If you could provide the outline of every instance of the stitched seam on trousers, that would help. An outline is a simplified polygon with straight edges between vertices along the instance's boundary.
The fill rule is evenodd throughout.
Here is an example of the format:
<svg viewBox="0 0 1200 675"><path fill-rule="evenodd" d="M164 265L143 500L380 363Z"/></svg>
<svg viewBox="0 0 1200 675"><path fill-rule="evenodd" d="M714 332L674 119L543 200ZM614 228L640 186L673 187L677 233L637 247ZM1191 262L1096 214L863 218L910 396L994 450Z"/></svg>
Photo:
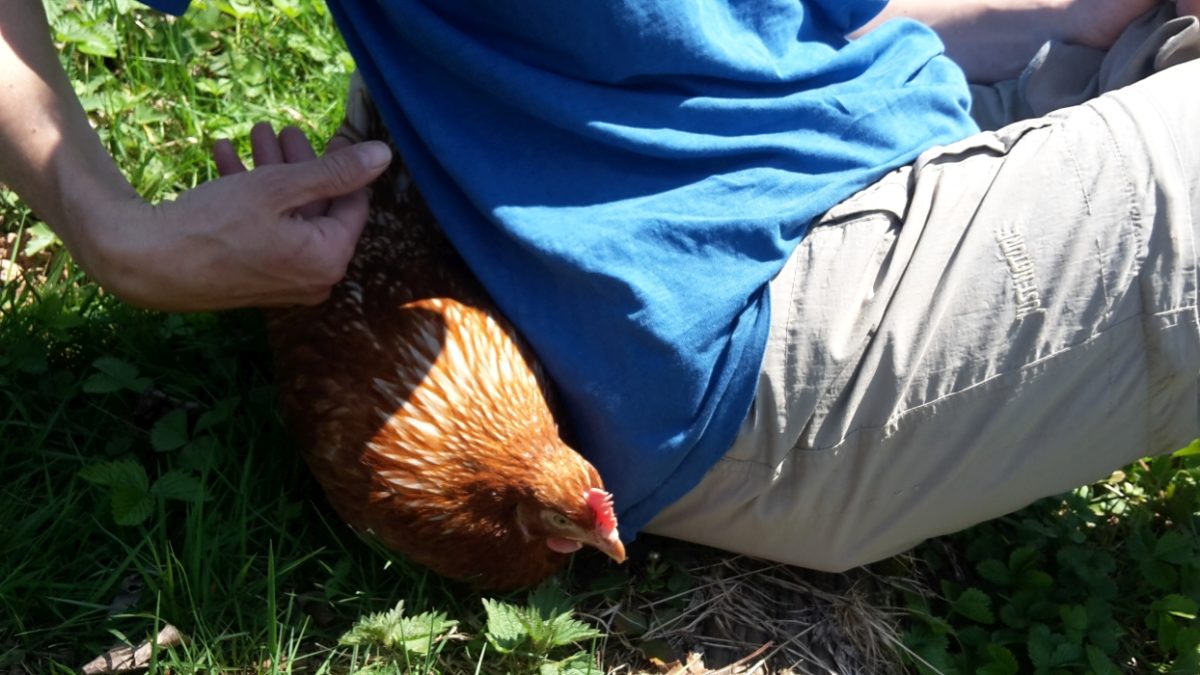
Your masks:
<svg viewBox="0 0 1200 675"><path fill-rule="evenodd" d="M1188 308L1178 308L1160 314L1148 315L1143 312L1125 319L1086 339L1024 364L1019 367L995 374L971 385L907 409L891 418L883 424L861 424L849 430L835 443L821 447L795 448L794 452L809 453L818 453L831 450L841 445L860 432L884 430L898 426L906 418L929 407L991 384L1005 378L1014 378L1029 369L1042 365L1059 357L1091 344L1101 339L1105 339L1109 332L1135 320L1146 321L1148 317L1174 313L1178 311L1183 311Z"/></svg>
<svg viewBox="0 0 1200 675"><path fill-rule="evenodd" d="M1106 134L1106 141L1111 153L1117 160L1124 183L1129 219L1128 227L1135 241L1135 251L1139 258L1143 249L1149 254L1148 243L1144 235L1144 218L1137 202L1137 192L1129 165L1117 140L1116 133L1106 117L1090 105L1088 109L1098 118ZM1107 367L1108 391L1106 413L1116 409L1117 404L1115 388L1116 368L1115 358L1110 354ZM1107 325L1111 320L1116 300L1106 285L1105 273L1111 264L1110 260L1100 259L1101 281L1107 305L1104 321ZM1141 285L1140 268L1127 285ZM1141 315L1147 314L1144 301L1141 305ZM1143 335L1149 330L1143 321ZM1115 345L1110 341L1109 350L1115 349ZM1126 115L1130 114L1128 110L1124 110ZM1145 264L1144 258L1140 264Z"/></svg>
<svg viewBox="0 0 1200 675"><path fill-rule="evenodd" d="M1156 100L1154 105L1150 106L1157 116L1171 143L1172 155L1175 161L1176 168L1180 176L1188 176L1188 171L1182 157L1181 145L1178 140L1174 128L1161 113L1161 101ZM1189 220L1186 232L1190 233L1193 239L1193 257L1197 252L1196 247L1200 242L1195 242L1196 220L1196 214L1194 210L1194 203L1191 199L1187 201ZM1146 92L1147 97L1151 93Z"/></svg>
<svg viewBox="0 0 1200 675"><path fill-rule="evenodd" d="M791 277L786 298L787 302L787 319L784 325L781 348L785 350L785 371L782 375L783 379L783 400L776 403L784 405L786 411L792 409L799 387L801 376L798 372L796 361L797 355L791 344L792 326L797 317L796 312L796 289L800 275L799 270L799 259L796 257L796 264L787 265ZM793 257L797 256L799 247L791 253ZM760 462L765 466L769 466L768 462ZM778 419L772 422L778 426ZM807 236L813 234L811 228ZM802 242L802 246L807 244Z"/></svg>
<svg viewBox="0 0 1200 675"><path fill-rule="evenodd" d="M1176 168L1180 176L1188 176L1181 149L1181 145L1176 136L1175 129L1166 119L1161 110L1162 100L1156 100L1151 107L1157 116L1171 142L1172 155L1176 163ZM1190 198L1186 203L1189 220L1182 236L1191 236L1192 248L1192 265L1193 283L1199 283L1200 279L1195 279L1198 272L1196 258L1200 244L1196 239L1196 223L1195 202ZM1186 317L1185 322L1190 321L1192 326L1192 330L1196 330L1197 324L1197 309L1194 305L1185 309L1190 311L1190 315ZM1195 298L1193 287L1193 301ZM1181 324L1177 322L1173 327Z"/></svg>
<svg viewBox="0 0 1200 675"><path fill-rule="evenodd" d="M822 379L819 383L818 399L811 418L806 426L820 425L831 413L831 403L838 398L830 393L843 390L861 364L864 355L872 343L888 310L886 302L872 323L862 334L863 340L852 356L848 357L829 377ZM889 248L895 247L900 230L904 227L903 221L890 211L864 211L856 217L839 222L837 226L846 229L852 226L886 222L898 233L885 245ZM803 432L797 442L783 454L778 462L768 465L776 468L786 462L792 452L809 450L798 446L803 440ZM887 294L889 304L895 292L895 285ZM873 251L873 255L879 255L878 242ZM905 263L906 268L911 261L911 256ZM897 277L897 283L903 278L902 274ZM883 259L889 257L885 252Z"/></svg>
<svg viewBox="0 0 1200 675"><path fill-rule="evenodd" d="M1176 135L1175 131L1167 122L1160 112L1160 108L1157 105L1153 107L1164 127L1172 145L1172 155L1175 160L1177 169L1181 175L1188 175L1182 159L1181 147ZM1194 204L1190 199L1187 203L1188 208L1189 220L1187 231L1192 233L1195 232L1196 215L1194 211ZM1195 243L1193 234L1193 252L1195 252Z"/></svg>

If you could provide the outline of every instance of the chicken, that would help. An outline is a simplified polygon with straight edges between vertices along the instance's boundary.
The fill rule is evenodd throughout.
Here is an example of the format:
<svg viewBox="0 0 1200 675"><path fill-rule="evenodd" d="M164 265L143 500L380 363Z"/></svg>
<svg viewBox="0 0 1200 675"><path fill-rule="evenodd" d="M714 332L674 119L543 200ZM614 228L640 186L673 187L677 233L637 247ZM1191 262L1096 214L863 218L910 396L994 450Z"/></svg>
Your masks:
<svg viewBox="0 0 1200 675"><path fill-rule="evenodd" d="M284 422L336 511L358 532L374 537L389 548L448 577L499 590L533 585L562 567L570 552L592 545L620 563L625 557L611 500L595 468L561 439L549 402L547 381L533 356L449 245L398 159L372 187L370 217L346 276L322 305L271 312L266 318ZM356 141L387 136L363 88L354 87L341 133Z"/></svg>

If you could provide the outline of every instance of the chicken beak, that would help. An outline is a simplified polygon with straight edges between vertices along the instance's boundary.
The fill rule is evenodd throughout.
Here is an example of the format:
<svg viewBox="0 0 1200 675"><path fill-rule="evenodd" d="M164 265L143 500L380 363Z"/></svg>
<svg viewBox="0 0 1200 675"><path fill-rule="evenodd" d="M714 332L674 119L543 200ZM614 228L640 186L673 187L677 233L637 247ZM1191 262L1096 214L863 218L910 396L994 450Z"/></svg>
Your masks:
<svg viewBox="0 0 1200 675"><path fill-rule="evenodd" d="M618 563L623 563L626 559L626 554L625 549L618 532L615 527L607 533L596 531L593 538L589 543L596 548Z"/></svg>

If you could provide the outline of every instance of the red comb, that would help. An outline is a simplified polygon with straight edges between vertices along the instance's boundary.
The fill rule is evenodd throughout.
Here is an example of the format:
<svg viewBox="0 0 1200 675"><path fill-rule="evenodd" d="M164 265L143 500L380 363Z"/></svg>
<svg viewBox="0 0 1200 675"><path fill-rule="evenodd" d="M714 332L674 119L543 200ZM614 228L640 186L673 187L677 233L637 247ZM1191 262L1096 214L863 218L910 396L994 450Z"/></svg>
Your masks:
<svg viewBox="0 0 1200 675"><path fill-rule="evenodd" d="M584 496L586 502L593 511L595 518L595 526L605 537L617 527L617 521L614 513L612 495L603 490L598 488L592 488L585 492Z"/></svg>

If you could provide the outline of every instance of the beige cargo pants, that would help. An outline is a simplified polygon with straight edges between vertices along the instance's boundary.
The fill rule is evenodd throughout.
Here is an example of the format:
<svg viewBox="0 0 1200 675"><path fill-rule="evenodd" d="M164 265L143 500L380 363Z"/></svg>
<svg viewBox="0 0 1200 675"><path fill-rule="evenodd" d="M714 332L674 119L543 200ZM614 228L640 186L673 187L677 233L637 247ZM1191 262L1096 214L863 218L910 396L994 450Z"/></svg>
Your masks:
<svg viewBox="0 0 1200 675"><path fill-rule="evenodd" d="M1200 206L1200 60L1174 66L1096 100L926 152L913 166L899 170L832 210L816 224L771 286L772 326L755 402L734 446L693 491L661 513L645 530L792 564L835 572L890 556L921 542L1021 508L1034 500L1088 483L1141 456L1172 451L1200 434L1200 328L1197 316L1196 214Z"/></svg>

